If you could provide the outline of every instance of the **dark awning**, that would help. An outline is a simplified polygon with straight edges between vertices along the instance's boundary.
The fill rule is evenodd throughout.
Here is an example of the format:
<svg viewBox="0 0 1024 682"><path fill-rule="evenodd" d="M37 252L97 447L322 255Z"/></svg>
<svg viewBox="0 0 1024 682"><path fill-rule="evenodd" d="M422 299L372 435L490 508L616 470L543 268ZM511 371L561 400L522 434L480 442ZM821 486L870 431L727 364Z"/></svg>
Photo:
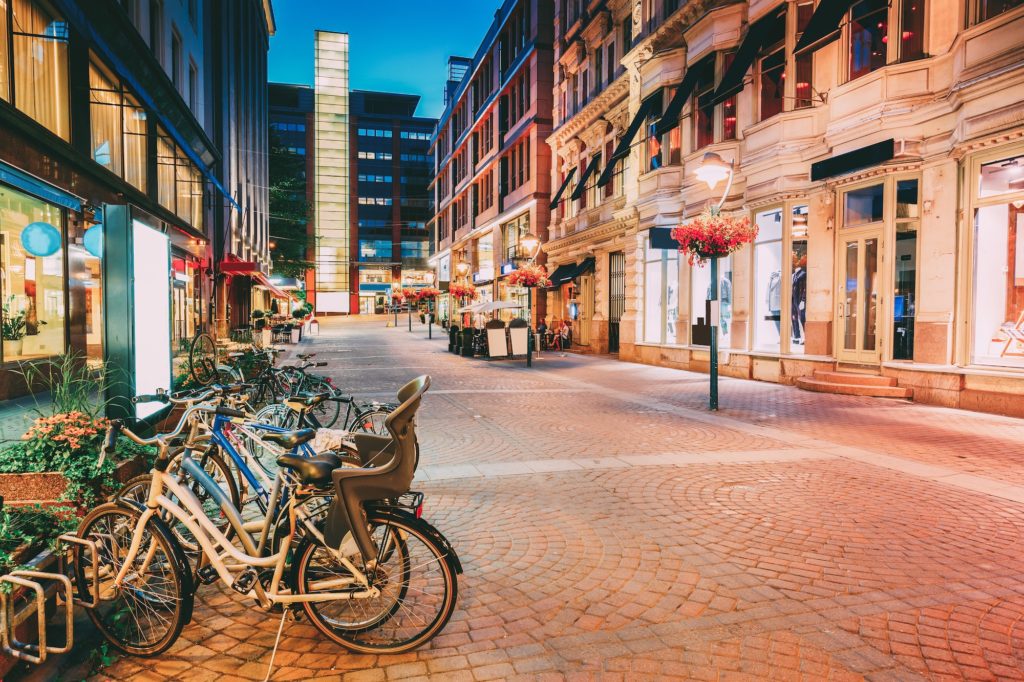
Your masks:
<svg viewBox="0 0 1024 682"><path fill-rule="evenodd" d="M574 276L579 276L595 270L596 261L595 257L589 257L580 263Z"/></svg>
<svg viewBox="0 0 1024 682"><path fill-rule="evenodd" d="M650 247L653 249L679 250L679 244L671 235L672 227L656 227L649 230Z"/></svg>
<svg viewBox="0 0 1024 682"><path fill-rule="evenodd" d="M586 167L571 195L571 200L577 200L582 196L586 188L586 182L596 171L602 157L598 152L590 161Z"/></svg>
<svg viewBox="0 0 1024 682"><path fill-rule="evenodd" d="M812 52L839 38L840 34L840 25L844 16L857 0L821 0L796 44L793 53L797 55L807 52Z"/></svg>
<svg viewBox="0 0 1024 682"><path fill-rule="evenodd" d="M711 103L715 105L720 104L742 90L744 77L763 49L785 38L785 3L783 6L749 26L747 33L734 56L733 60L715 91Z"/></svg>
<svg viewBox="0 0 1024 682"><path fill-rule="evenodd" d="M551 282L553 287L558 286L565 282L570 281L574 277L577 270L577 266L574 262L569 264L564 264L559 266L550 274L549 279Z"/></svg>
<svg viewBox="0 0 1024 682"><path fill-rule="evenodd" d="M647 98L640 106L634 118L616 147L598 181L596 186L603 187L613 178L615 165L619 160L628 156L633 139L648 115L651 108L657 100L651 98Z"/></svg>
<svg viewBox="0 0 1024 682"><path fill-rule="evenodd" d="M661 118L654 124L653 131L654 135L660 136L678 125L682 110L697 84L700 69L690 68L675 89L673 97Z"/></svg>
<svg viewBox="0 0 1024 682"><path fill-rule="evenodd" d="M811 164L811 181L817 181L878 165L894 158L895 152L895 139L888 139L881 142L863 147L816 162Z"/></svg>
<svg viewBox="0 0 1024 682"><path fill-rule="evenodd" d="M554 210L557 206L562 196L576 172L577 168L573 166L568 173L556 193L552 198L550 204L550 209Z"/></svg>

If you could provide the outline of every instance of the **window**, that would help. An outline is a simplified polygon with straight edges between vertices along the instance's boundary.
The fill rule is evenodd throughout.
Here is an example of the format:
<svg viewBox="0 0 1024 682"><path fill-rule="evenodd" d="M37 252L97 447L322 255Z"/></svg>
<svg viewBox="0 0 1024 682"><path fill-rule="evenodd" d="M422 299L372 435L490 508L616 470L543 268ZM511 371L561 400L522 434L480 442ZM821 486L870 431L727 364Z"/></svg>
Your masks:
<svg viewBox="0 0 1024 682"><path fill-rule="evenodd" d="M792 272L790 276L791 285L789 297L791 302L790 313L790 353L804 353L806 337L807 279L808 240L808 229L809 209L807 205L799 205L791 208L791 262Z"/></svg>
<svg viewBox="0 0 1024 682"><path fill-rule="evenodd" d="M357 135L367 137L388 138L392 138L392 131L389 129L360 128Z"/></svg>
<svg viewBox="0 0 1024 682"><path fill-rule="evenodd" d="M359 260L362 262L376 262L389 261L392 259L393 247L391 240L364 240L360 239L358 243L359 245Z"/></svg>
<svg viewBox="0 0 1024 682"><path fill-rule="evenodd" d="M975 364L1024 368L1024 156L981 164L977 187L979 204L974 211L974 270L972 323L972 359Z"/></svg>
<svg viewBox="0 0 1024 682"><path fill-rule="evenodd" d="M198 17L198 0L187 0L188 4L188 15L190 23L194 29L198 27L197 19Z"/></svg>
<svg viewBox="0 0 1024 682"><path fill-rule="evenodd" d="M401 139L429 141L431 136L430 133L413 131L402 131L400 135ZM389 130L388 133L387 137L391 137Z"/></svg>
<svg viewBox="0 0 1024 682"><path fill-rule="evenodd" d="M149 10L149 20L150 48L160 64L164 64L165 57L164 52L163 17L163 0L151 0Z"/></svg>
<svg viewBox="0 0 1024 682"><path fill-rule="evenodd" d="M189 105L193 112L198 112L199 108L199 96L198 73L198 69L194 61L189 59L189 77L188 81L189 95Z"/></svg>
<svg viewBox="0 0 1024 682"><path fill-rule="evenodd" d="M699 149L713 143L715 136L714 106L710 103L714 93L715 85L715 55L710 55L691 67L698 70L697 80L694 92L694 133L695 149Z"/></svg>
<svg viewBox="0 0 1024 682"><path fill-rule="evenodd" d="M767 36L764 40L764 55L759 61L759 96L760 103L759 120L764 120L784 111L786 75L785 27L786 17L784 12L762 20L770 23L767 27L760 29L767 32Z"/></svg>
<svg viewBox="0 0 1024 682"><path fill-rule="evenodd" d="M362 182L383 183L392 183L393 179L391 175L374 175L358 174L358 181Z"/></svg>
<svg viewBox="0 0 1024 682"><path fill-rule="evenodd" d="M393 206L393 198L389 197L386 198L382 197L358 197L358 203L362 205Z"/></svg>
<svg viewBox="0 0 1024 682"><path fill-rule="evenodd" d="M708 298L711 292L710 263L705 263L691 268L691 298L690 321L691 325L704 326L711 324L708 318ZM733 278L732 273L732 257L719 258L719 291L720 311L719 348L729 348L731 343L731 310ZM692 337L691 344L697 345Z"/></svg>
<svg viewBox="0 0 1024 682"><path fill-rule="evenodd" d="M657 249L650 247L650 237L645 250L644 291L644 341L648 343L667 344L675 344L679 340L677 331L679 299L679 251L672 249Z"/></svg>
<svg viewBox="0 0 1024 682"><path fill-rule="evenodd" d="M171 54L170 73L173 85L180 92L182 92L182 43L181 38L176 29L172 29L171 40Z"/></svg>
<svg viewBox="0 0 1024 682"><path fill-rule="evenodd" d="M926 56L924 41L925 17L925 11L926 5L925 0L900 0L900 52L899 57L900 61L910 61Z"/></svg>
<svg viewBox="0 0 1024 682"><path fill-rule="evenodd" d="M615 54L615 42L611 40L606 47L607 55L605 62L607 72L606 77L606 82L610 84L614 80L616 67Z"/></svg>
<svg viewBox="0 0 1024 682"><path fill-rule="evenodd" d="M70 140L68 58L68 27L63 18L28 0L14 0L11 12L14 22L8 28L6 15L0 21L4 54L0 59L0 83L3 99L10 101L11 80L13 80L13 104L24 113L65 140ZM9 56L6 49L9 29L13 57L13 71L7 63Z"/></svg>
<svg viewBox="0 0 1024 682"><path fill-rule="evenodd" d="M920 222L918 184L916 178L896 181L896 247L894 257L894 325L892 339L893 360L913 360L917 291L917 237Z"/></svg>
<svg viewBox="0 0 1024 682"><path fill-rule="evenodd" d="M504 262L510 263L520 259L527 258L529 254L523 254L519 253L519 246L521 237L525 236L529 231L529 213L525 213L502 225L502 236L504 248Z"/></svg>
<svg viewBox="0 0 1024 682"><path fill-rule="evenodd" d="M813 105L813 52L807 51L795 57L795 91L794 108L805 108ZM794 44L799 40L805 30L814 12L814 0L796 2L796 32Z"/></svg>
<svg viewBox="0 0 1024 682"><path fill-rule="evenodd" d="M1009 11L1024 4L1024 0L981 0L978 4L978 21L984 21L992 18Z"/></svg>
<svg viewBox="0 0 1024 682"><path fill-rule="evenodd" d="M653 134L654 126L661 117L663 110L663 93L660 91L648 97L647 101L651 102L644 127L645 135L645 142L644 146L645 152L645 171L653 171L663 166L662 155L662 141L660 136Z"/></svg>
<svg viewBox="0 0 1024 682"><path fill-rule="evenodd" d="M758 233L754 248L754 284L753 347L757 349L778 352L780 348L781 329L784 292L783 279L789 269L782 266L782 250L783 212L782 208L756 213L755 220L758 227Z"/></svg>
<svg viewBox="0 0 1024 682"><path fill-rule="evenodd" d="M621 29L622 34L623 54L627 53L631 49L633 44L632 39L633 20L631 15L627 15L622 22Z"/></svg>
<svg viewBox="0 0 1024 682"><path fill-rule="evenodd" d="M843 228L857 227L881 221L883 217L884 185L879 184L852 190L844 193L844 219Z"/></svg>
<svg viewBox="0 0 1024 682"><path fill-rule="evenodd" d="M429 256L429 243L424 240L407 241L403 240L400 244L401 252L401 257L403 261L411 260L416 261L425 261Z"/></svg>
<svg viewBox="0 0 1024 682"><path fill-rule="evenodd" d="M852 6L850 14L850 37L849 76L851 80L867 74L885 65L888 36L888 9L887 0L862 0Z"/></svg>
<svg viewBox="0 0 1024 682"><path fill-rule="evenodd" d="M117 174L142 191L146 190L146 114L131 95L123 91L118 81L96 62L91 62L89 67L90 95L91 152L93 160Z"/></svg>
<svg viewBox="0 0 1024 682"><path fill-rule="evenodd" d="M162 206L193 226L201 229L203 204L203 183L201 171L190 161L188 157L171 139L162 128L158 128L157 149L157 183L158 201Z"/></svg>
<svg viewBox="0 0 1024 682"><path fill-rule="evenodd" d="M64 228L62 211L58 207L0 185L0 212L5 217L0 223L0 303L8 322L21 321L22 338L15 340L5 340L0 351L0 361L7 363L59 354L65 350L65 295L63 237ZM40 238L32 240L35 253L25 250L23 232L30 226Z"/></svg>
<svg viewBox="0 0 1024 682"><path fill-rule="evenodd" d="M605 83L601 82L605 72L603 66L604 52L602 48L598 47L594 53L594 86L595 93L600 91Z"/></svg>

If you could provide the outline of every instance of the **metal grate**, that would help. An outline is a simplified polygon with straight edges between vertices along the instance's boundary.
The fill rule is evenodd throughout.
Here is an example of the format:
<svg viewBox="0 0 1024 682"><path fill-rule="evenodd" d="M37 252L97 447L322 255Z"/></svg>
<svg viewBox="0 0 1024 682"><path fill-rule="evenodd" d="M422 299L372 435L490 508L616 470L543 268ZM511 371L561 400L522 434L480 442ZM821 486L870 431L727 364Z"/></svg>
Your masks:
<svg viewBox="0 0 1024 682"><path fill-rule="evenodd" d="M625 309L625 253L620 251L609 254L609 352L616 354L619 350L619 329L620 321Z"/></svg>

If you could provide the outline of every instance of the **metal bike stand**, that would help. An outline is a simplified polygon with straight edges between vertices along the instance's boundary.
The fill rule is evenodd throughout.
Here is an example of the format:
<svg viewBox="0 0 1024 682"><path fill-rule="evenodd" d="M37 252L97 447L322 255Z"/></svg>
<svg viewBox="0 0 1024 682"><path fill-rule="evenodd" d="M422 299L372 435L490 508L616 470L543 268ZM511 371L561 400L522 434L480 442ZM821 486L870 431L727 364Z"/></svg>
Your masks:
<svg viewBox="0 0 1024 682"><path fill-rule="evenodd" d="M0 648L5 654L32 664L42 664L50 654L63 654L70 651L74 643L74 607L78 605L88 608L95 608L99 603L99 567L96 542L69 534L58 536L56 555L58 566L58 572L48 572L24 569L0 576L0 585L6 583L15 588L23 588L32 592L35 609L26 609L16 614L14 604L20 600L13 592L9 593L0 590ZM62 544L72 544L90 549L92 558L92 582L88 600L76 597L72 580L66 573L65 554L69 549ZM46 592L43 582L54 582L60 587L55 594L57 603L64 605L65 639L63 646L52 646L47 641ZM33 617L36 618L37 644L17 640L17 628Z"/></svg>

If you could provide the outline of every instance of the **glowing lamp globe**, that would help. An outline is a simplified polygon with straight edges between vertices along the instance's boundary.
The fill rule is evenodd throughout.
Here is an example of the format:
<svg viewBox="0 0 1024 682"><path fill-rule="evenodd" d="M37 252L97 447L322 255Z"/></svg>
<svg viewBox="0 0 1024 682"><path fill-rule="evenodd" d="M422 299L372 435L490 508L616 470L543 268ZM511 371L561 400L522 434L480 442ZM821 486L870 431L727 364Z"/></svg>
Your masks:
<svg viewBox="0 0 1024 682"><path fill-rule="evenodd" d="M61 233L57 228L50 224L43 222L32 222L21 231L21 243L25 250L33 256L46 257L54 255L61 247Z"/></svg>
<svg viewBox="0 0 1024 682"><path fill-rule="evenodd" d="M88 253L97 258L103 258L103 232L102 225L95 225L86 230L83 239L84 247Z"/></svg>
<svg viewBox="0 0 1024 682"><path fill-rule="evenodd" d="M520 239L520 244L526 256L531 259L535 258L539 252L541 244L540 240L536 235L529 233Z"/></svg>
<svg viewBox="0 0 1024 682"><path fill-rule="evenodd" d="M707 152L704 156L700 166L694 172L698 179L707 184L709 188L713 191L718 184L729 177L732 170L731 165L726 163L716 152Z"/></svg>

